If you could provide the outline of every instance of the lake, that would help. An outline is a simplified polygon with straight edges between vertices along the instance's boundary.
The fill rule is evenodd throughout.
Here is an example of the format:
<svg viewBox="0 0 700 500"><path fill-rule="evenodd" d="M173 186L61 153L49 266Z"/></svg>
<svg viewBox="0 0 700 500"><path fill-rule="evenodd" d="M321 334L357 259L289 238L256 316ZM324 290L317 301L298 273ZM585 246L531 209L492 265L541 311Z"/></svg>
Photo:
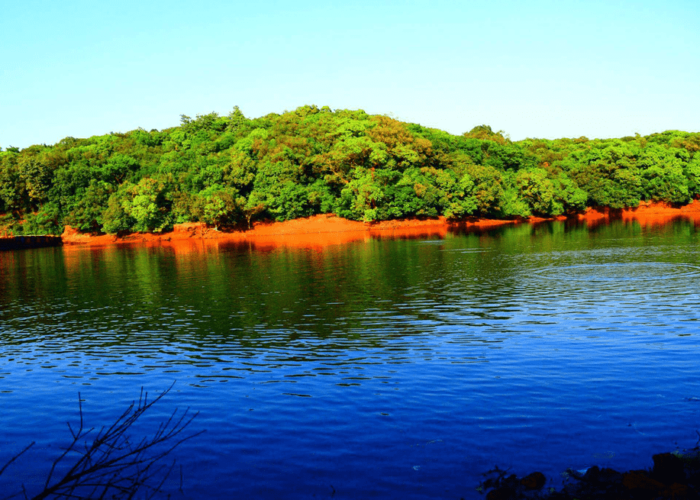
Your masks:
<svg viewBox="0 0 700 500"><path fill-rule="evenodd" d="M497 465L521 475L537 470L556 480L567 467L580 469L596 465L623 468L651 466L651 454L695 445L700 424L700 229L686 219L651 226L628 220L588 226L582 223L551 222L419 238L374 237L342 245L299 248L228 244L38 249L0 253L0 466L31 440L38 443L0 478L0 492L24 482L31 493L70 437L66 422L77 422L79 391L87 425L99 427L115 419L144 387L153 396L176 382L171 392L153 408L145 424L161 421L177 407L201 412L190 429L207 431L173 452L183 468L184 498L480 498L475 490L483 473ZM179 498L179 472L164 485Z"/></svg>

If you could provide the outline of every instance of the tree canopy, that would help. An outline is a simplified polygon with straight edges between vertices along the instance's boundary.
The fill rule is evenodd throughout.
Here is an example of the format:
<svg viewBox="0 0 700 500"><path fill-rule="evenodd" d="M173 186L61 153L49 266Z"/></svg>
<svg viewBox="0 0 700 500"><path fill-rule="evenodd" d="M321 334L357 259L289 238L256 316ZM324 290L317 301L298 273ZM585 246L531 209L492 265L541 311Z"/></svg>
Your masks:
<svg viewBox="0 0 700 500"><path fill-rule="evenodd" d="M587 206L636 207L643 199L683 204L700 195L700 133L669 131L658 134L601 140L573 139L511 141L502 131L496 132L488 125L477 126L461 136L380 115L308 105L288 112L248 120L237 106L227 117L212 113L191 118L182 114L180 126L159 131L142 129L81 139L68 137L51 146L37 145L22 149L10 147L0 153L0 224L19 234L59 234L65 224L93 233L162 232L178 223L199 222L222 227L245 225L262 218L280 221L330 212L354 220L371 221L416 216L444 216L457 219L468 216L499 218L560 215L581 210Z"/></svg>

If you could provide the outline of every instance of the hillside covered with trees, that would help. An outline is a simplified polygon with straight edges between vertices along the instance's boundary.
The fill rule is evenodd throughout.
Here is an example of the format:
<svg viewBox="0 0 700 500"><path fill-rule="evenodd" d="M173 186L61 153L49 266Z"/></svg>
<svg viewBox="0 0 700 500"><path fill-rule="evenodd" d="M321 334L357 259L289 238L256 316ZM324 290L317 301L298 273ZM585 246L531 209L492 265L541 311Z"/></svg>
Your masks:
<svg viewBox="0 0 700 500"><path fill-rule="evenodd" d="M0 152L0 225L16 234L60 234L65 224L93 233L163 232L182 222L202 222L219 227L245 227L261 219L282 221L326 212L354 220L370 221L419 216L510 218L559 215L583 210L587 206L636 207L643 199L683 204L700 195L700 133L669 131L659 134L605 140L573 139L514 141L484 125L460 136L364 112L304 106L293 111L248 120L237 107L227 116L212 114L181 118L181 125L160 131L143 129L82 139L69 137L52 146L40 145Z"/></svg>

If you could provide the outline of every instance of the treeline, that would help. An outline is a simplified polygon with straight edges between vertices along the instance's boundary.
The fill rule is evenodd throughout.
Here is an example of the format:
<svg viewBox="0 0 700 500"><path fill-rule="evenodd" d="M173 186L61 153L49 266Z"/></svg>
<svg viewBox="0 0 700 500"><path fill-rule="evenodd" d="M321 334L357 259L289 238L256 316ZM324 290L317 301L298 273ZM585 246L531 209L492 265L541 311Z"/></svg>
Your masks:
<svg viewBox="0 0 700 500"><path fill-rule="evenodd" d="M0 152L0 225L17 234L59 234L66 224L94 233L160 232L182 222L201 222L220 227L246 226L259 219L286 220L322 213L333 213L350 219L369 221L416 216L444 216L457 219L467 216L498 218L559 215L582 210L587 206L636 207L643 199L685 204L700 194L700 134L675 131L610 140L568 139L549 140L531 139L516 142L484 125L460 136L364 112L304 106L292 111L248 120L237 107L227 116L212 114L181 118L181 126L163 130L137 130L82 139L69 137L52 146L40 145Z"/></svg>

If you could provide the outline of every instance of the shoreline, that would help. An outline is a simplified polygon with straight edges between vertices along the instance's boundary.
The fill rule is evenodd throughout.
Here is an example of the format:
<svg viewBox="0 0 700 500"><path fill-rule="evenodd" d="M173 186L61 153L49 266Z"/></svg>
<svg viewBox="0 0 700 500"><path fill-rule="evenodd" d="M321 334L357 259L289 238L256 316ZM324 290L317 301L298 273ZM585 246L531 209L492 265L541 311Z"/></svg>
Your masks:
<svg viewBox="0 0 700 500"><path fill-rule="evenodd" d="M366 223L346 219L330 214L322 214L281 222L255 222L252 229L245 230L223 231L210 227L203 223L188 223L175 225L173 231L162 233L134 233L121 236L84 234L67 225L61 237L64 245L99 246L141 243L215 242L224 243L247 243L301 246L324 246L349 242L363 239L374 236L389 235L396 237L415 237L425 234L446 234L450 229L463 228L487 228L522 223L517 220L471 219L457 222L448 220L444 217L424 219L405 219Z"/></svg>
<svg viewBox="0 0 700 500"><path fill-rule="evenodd" d="M199 243L253 244L257 246L272 248L282 246L305 248L318 248L377 237L407 238L429 236L443 237L452 230L487 229L524 223L533 224L552 221L576 221L594 225L614 220L634 220L645 226L661 224L680 217L700 221L700 200L695 200L689 204L678 207L664 202L641 202L637 208L611 209L606 207L588 208L585 212L548 218L532 217L525 219L491 219L471 217L456 221L441 216L434 218L411 218L367 223L345 219L332 214L323 214L281 222L255 222L250 230L221 231L202 223L187 223L175 225L172 231L161 233L132 233L120 236L114 235L95 235L81 232L67 225L60 237L64 247L102 247L115 245L152 244L177 245ZM19 236L5 240L23 238Z"/></svg>
<svg viewBox="0 0 700 500"><path fill-rule="evenodd" d="M593 224L609 220L637 220L645 225L663 223L678 217L683 217L700 220L700 200L695 200L689 204L678 207L664 202L641 202L638 207L622 209L598 208L588 208L586 212L549 218L533 217L526 219L489 219L472 217L457 221L451 221L442 216L424 219L412 218L367 223L345 219L331 214L323 214L281 222L255 222L252 229L227 232L208 227L205 223L188 223L175 225L174 230L166 233L134 233L123 236L84 234L67 225L62 237L64 245L80 245L99 246L140 243L170 243L202 241L209 242L253 243L264 246L320 247L351 242L374 236L413 237L428 235L444 236L449 230L468 229L484 229L524 223L535 224L543 222L572 220Z"/></svg>

